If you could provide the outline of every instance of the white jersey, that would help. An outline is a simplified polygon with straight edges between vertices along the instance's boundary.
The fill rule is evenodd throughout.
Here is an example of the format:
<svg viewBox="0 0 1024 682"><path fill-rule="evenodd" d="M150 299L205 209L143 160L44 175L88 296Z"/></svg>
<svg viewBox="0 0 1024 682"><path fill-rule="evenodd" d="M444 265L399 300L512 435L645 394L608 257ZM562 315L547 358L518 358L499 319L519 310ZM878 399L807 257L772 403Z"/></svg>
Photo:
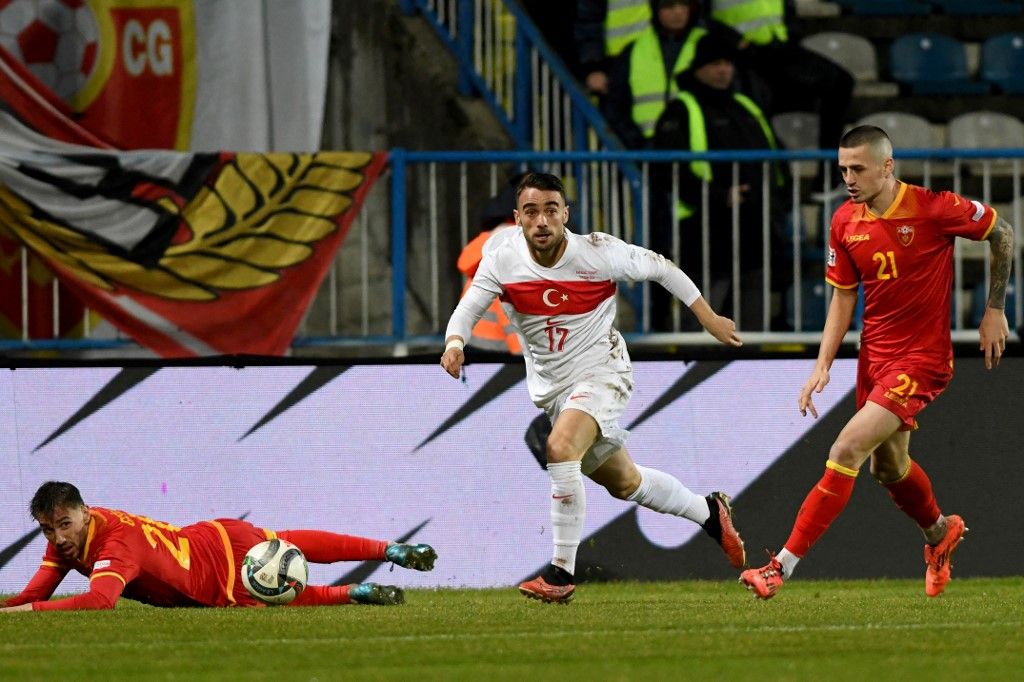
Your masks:
<svg viewBox="0 0 1024 682"><path fill-rule="evenodd" d="M449 321L446 337L457 335L467 340L473 327L495 296L499 297L511 322L523 339L529 392L535 404L542 406L588 373L597 370L629 372L631 367L624 340L615 327L617 281L659 281L689 306L700 294L687 276L662 256L603 233L580 235L565 230L566 248L560 260L552 267L541 266L531 256L522 227L502 231L490 239L470 289L462 299Z"/></svg>

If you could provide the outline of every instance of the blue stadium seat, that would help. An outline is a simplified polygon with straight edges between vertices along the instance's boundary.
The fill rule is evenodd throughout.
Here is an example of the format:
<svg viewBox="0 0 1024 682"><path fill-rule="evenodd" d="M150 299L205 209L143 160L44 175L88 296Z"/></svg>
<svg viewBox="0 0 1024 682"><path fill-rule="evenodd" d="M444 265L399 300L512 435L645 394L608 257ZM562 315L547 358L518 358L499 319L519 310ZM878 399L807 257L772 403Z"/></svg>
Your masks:
<svg viewBox="0 0 1024 682"><path fill-rule="evenodd" d="M863 16L927 16L931 14L931 6L926 1L908 0L834 0L851 14Z"/></svg>
<svg viewBox="0 0 1024 682"><path fill-rule="evenodd" d="M800 321L804 332L812 332L819 331L823 328L826 315L825 304L825 298L826 282L820 278L812 279L804 279L801 283L801 304ZM791 284L787 289L785 303L787 323L792 329L796 329L796 318L794 289Z"/></svg>
<svg viewBox="0 0 1024 682"><path fill-rule="evenodd" d="M1024 94L1024 33L1006 33L989 38L981 46L980 77L997 86L1001 92L1012 94Z"/></svg>
<svg viewBox="0 0 1024 682"><path fill-rule="evenodd" d="M983 280L974 287L972 295L971 318L971 323L973 327L979 326L985 310L988 296L988 291ZM1006 304L1005 311L1009 326L1011 330L1016 329L1018 325L1016 317L1015 292L1015 287L1012 281L1007 286Z"/></svg>
<svg viewBox="0 0 1024 682"><path fill-rule="evenodd" d="M804 279L801 285L801 315L802 331L807 332L822 331L827 314L825 300L826 290L831 287L821 278ZM787 289L785 301L786 319L791 328L795 330L795 304L794 289L791 284ZM861 330L864 306L863 286L858 286L858 298L854 313L851 329Z"/></svg>
<svg viewBox="0 0 1024 682"><path fill-rule="evenodd" d="M943 34L922 32L904 35L894 40L890 52L890 71L894 80L910 87L914 94L987 94L991 89L989 83L971 80L967 70L965 46L959 41Z"/></svg>
<svg viewBox="0 0 1024 682"><path fill-rule="evenodd" d="M929 0L932 4L941 9L944 14L955 16L1008 16L1017 15L1022 12L1022 8L1019 4L1002 0Z"/></svg>

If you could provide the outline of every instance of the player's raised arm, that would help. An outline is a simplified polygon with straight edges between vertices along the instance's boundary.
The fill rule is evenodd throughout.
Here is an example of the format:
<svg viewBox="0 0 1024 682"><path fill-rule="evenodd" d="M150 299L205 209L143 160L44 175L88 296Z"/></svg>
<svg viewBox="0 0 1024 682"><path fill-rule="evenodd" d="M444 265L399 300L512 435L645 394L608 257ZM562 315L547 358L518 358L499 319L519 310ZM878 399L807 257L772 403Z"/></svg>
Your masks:
<svg viewBox="0 0 1024 682"><path fill-rule="evenodd" d="M634 281L656 281L687 306L706 330L721 343L735 347L742 346L742 340L736 332L735 323L731 319L718 315L705 300L691 278L670 260L661 255L638 246L615 241L620 244L616 259L613 263L615 277Z"/></svg>
<svg viewBox="0 0 1024 682"><path fill-rule="evenodd" d="M980 341L980 348L984 353L986 369L990 369L998 365L1006 344L1009 332L1008 323L1005 314L1005 296L1013 258L1014 240L1014 230L1005 220L999 217L996 224L986 238L990 245L991 254L990 269L990 285L986 307L979 329Z"/></svg>
<svg viewBox="0 0 1024 682"><path fill-rule="evenodd" d="M830 380L830 369L843 339L851 324L858 295L858 288L835 288L825 322L817 360L811 375L803 387L798 402L799 411L806 417L808 409L815 419L818 415L812 400L812 393L821 393Z"/></svg>

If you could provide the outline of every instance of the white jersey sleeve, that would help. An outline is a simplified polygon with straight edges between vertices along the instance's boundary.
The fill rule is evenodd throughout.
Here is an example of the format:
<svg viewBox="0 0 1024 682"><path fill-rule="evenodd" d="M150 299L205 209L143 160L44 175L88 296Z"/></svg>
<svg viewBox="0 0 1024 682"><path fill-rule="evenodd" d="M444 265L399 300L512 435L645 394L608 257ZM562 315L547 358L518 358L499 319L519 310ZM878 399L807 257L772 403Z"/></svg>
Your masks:
<svg viewBox="0 0 1024 682"><path fill-rule="evenodd" d="M460 336L464 342L468 342L472 334L473 328L486 311L496 296L500 296L503 290L493 271L493 260L492 251L485 248L483 252L483 257L471 284L453 312L448 323L445 335L446 339L454 335ZM493 236L485 245L494 240Z"/></svg>
<svg viewBox="0 0 1024 682"><path fill-rule="evenodd" d="M644 248L624 242L608 235L600 235L605 240L616 247L608 249L614 278L620 280L635 282L640 281L653 281L660 284L689 307L701 294L691 278L672 262L659 254Z"/></svg>

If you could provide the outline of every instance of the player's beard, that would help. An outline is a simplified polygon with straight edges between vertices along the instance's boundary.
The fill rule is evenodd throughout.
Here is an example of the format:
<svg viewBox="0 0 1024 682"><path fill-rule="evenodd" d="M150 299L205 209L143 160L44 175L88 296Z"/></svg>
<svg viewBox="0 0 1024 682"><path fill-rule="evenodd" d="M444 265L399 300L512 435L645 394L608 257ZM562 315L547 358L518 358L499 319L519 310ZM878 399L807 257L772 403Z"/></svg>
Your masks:
<svg viewBox="0 0 1024 682"><path fill-rule="evenodd" d="M530 247L534 254L538 256L550 256L558 252L565 240L564 228L561 232L548 229L548 237L545 243L541 244L537 243L535 234L530 240Z"/></svg>

